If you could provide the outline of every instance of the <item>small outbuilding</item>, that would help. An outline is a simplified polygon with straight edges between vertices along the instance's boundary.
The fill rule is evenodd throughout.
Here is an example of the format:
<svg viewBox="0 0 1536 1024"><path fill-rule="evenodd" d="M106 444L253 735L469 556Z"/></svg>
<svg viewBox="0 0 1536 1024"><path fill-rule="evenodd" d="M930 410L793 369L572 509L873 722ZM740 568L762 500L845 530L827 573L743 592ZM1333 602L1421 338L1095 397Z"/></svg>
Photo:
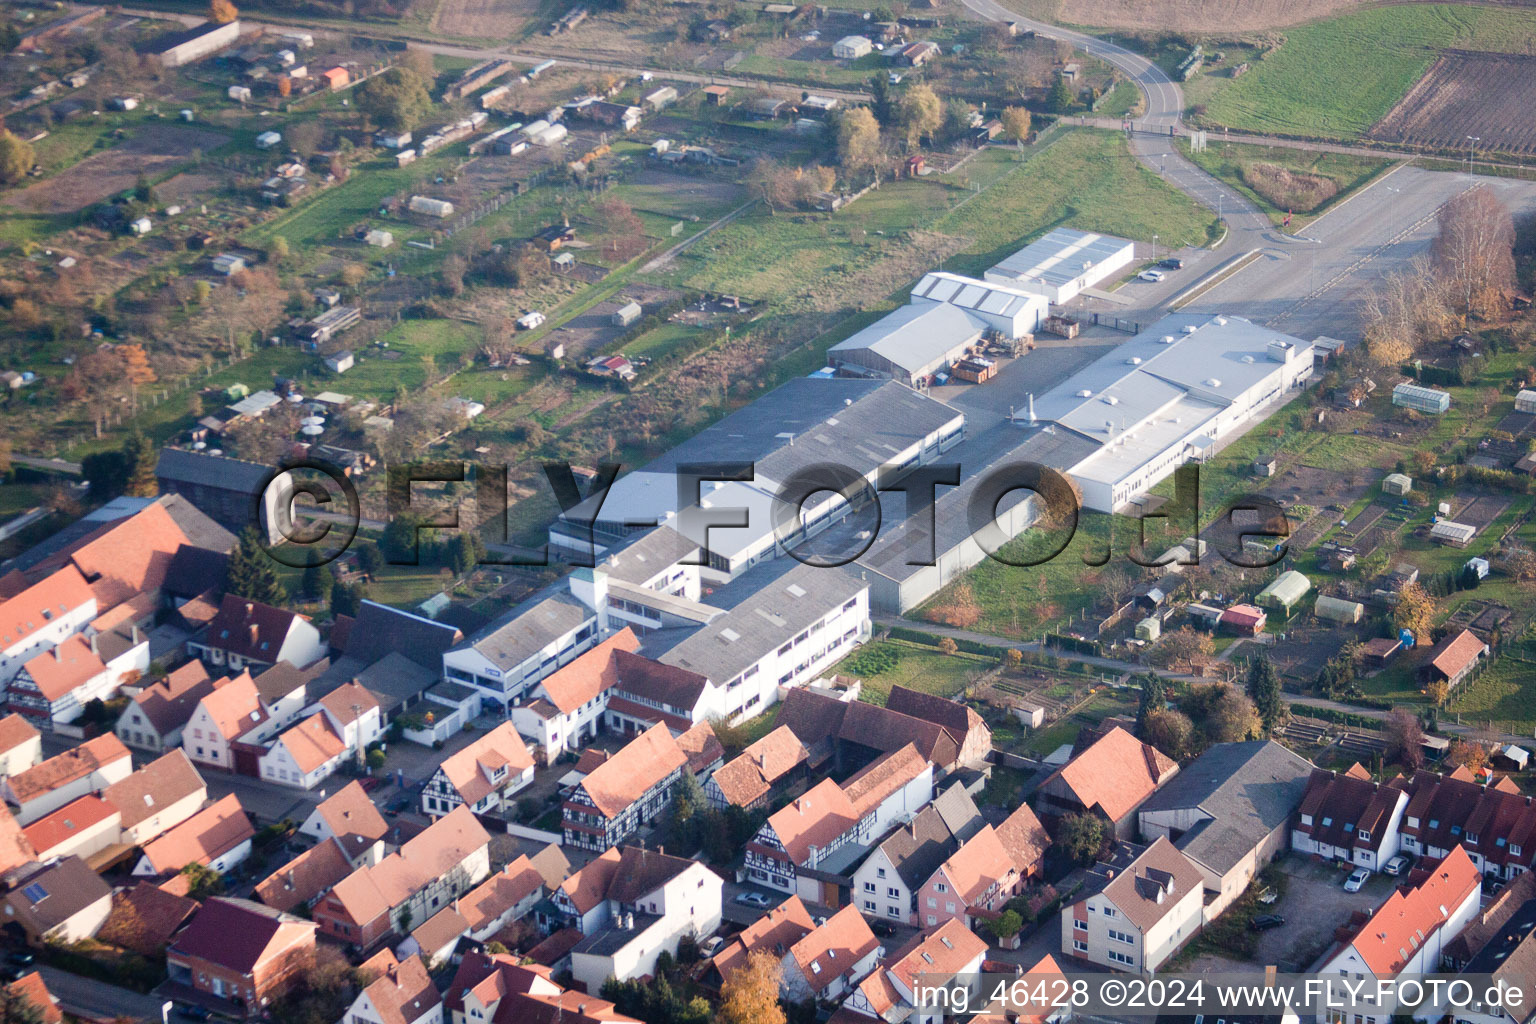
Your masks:
<svg viewBox="0 0 1536 1024"><path fill-rule="evenodd" d="M355 363L354 353L350 350L342 350L325 358L324 363L328 370L337 374L341 374L352 368Z"/></svg>
<svg viewBox="0 0 1536 1024"><path fill-rule="evenodd" d="M1287 570L1260 591L1256 598L1256 604L1283 609L1288 615L1296 605L1311 589L1310 581L1302 574L1295 570Z"/></svg>
<svg viewBox="0 0 1536 1024"><path fill-rule="evenodd" d="M392 232L381 229L371 229L365 236L365 243L371 247L388 248L394 244L394 238Z"/></svg>
<svg viewBox="0 0 1536 1024"><path fill-rule="evenodd" d="M1393 473L1387 475L1383 480L1382 487L1383 493L1394 496L1404 496L1412 491L1412 480L1408 475L1401 473Z"/></svg>
<svg viewBox="0 0 1536 1024"><path fill-rule="evenodd" d="M838 40L832 47L832 54L835 59L856 59L867 55L873 51L873 44L871 40L861 35L850 35Z"/></svg>
<svg viewBox="0 0 1536 1024"><path fill-rule="evenodd" d="M1262 632L1267 620L1267 614L1258 606L1246 604L1238 604L1227 608L1221 615L1220 624L1223 629L1241 636L1255 636Z"/></svg>
<svg viewBox="0 0 1536 1024"><path fill-rule="evenodd" d="M1451 406L1451 394L1443 390L1405 383L1394 386L1392 401L1393 405L1431 414L1444 414Z"/></svg>
<svg viewBox="0 0 1536 1024"><path fill-rule="evenodd" d="M1531 414L1536 414L1536 390L1523 389L1517 395L1515 401L1515 408L1516 412Z"/></svg>
<svg viewBox="0 0 1536 1024"><path fill-rule="evenodd" d="M1469 524L1458 523L1448 520L1444 520L1433 524L1430 533L1432 539L1441 544L1463 548L1468 546L1477 533L1477 528Z"/></svg>
<svg viewBox="0 0 1536 1024"><path fill-rule="evenodd" d="M255 139L255 147L262 150L267 150L272 148L279 144L281 140L281 136L279 132L269 130L258 134Z"/></svg>
<svg viewBox="0 0 1536 1024"><path fill-rule="evenodd" d="M1314 604L1314 613L1317 618L1340 624L1354 624L1360 622L1364 616L1365 609L1361 603L1321 594Z"/></svg>
<svg viewBox="0 0 1536 1024"><path fill-rule="evenodd" d="M620 327L628 327L640 319L643 314L643 310L640 304L630 300L613 313L612 320L614 325Z"/></svg>
<svg viewBox="0 0 1536 1024"><path fill-rule="evenodd" d="M1488 578L1491 566L1488 560L1481 557L1473 557L1465 564L1464 569L1471 569L1479 580Z"/></svg>
<svg viewBox="0 0 1536 1024"><path fill-rule="evenodd" d="M1135 628L1135 635L1137 639L1149 642L1157 641L1161 634L1161 621L1155 617L1148 617L1139 621Z"/></svg>

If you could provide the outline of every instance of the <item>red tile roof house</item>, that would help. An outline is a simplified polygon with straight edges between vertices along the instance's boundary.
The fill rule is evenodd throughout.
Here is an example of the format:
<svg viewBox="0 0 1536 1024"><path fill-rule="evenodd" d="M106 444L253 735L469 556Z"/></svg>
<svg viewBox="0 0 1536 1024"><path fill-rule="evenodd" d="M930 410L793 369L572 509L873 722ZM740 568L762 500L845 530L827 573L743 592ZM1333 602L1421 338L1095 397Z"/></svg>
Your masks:
<svg viewBox="0 0 1536 1024"><path fill-rule="evenodd" d="M293 612L226 594L216 615L205 632L187 643L187 653L212 665L224 667L233 672L248 668L260 671L283 660L301 668L325 657L325 648L317 628L304 617Z"/></svg>
<svg viewBox="0 0 1536 1024"><path fill-rule="evenodd" d="M1420 678L1426 682L1445 681L1452 692L1468 678L1482 658L1488 655L1490 648L1485 642L1469 630L1464 629L1453 636L1448 636L1433 647L1428 653L1429 660L1419 668Z"/></svg>
<svg viewBox="0 0 1536 1024"><path fill-rule="evenodd" d="M35 970L24 975L7 986L11 999L22 1003L29 1008L36 1011L38 1024L63 1024L64 1016L55 997L50 993L41 974Z"/></svg>
<svg viewBox="0 0 1536 1024"><path fill-rule="evenodd" d="M1401 825L1409 803L1409 794L1399 778L1383 784L1374 781L1362 766L1356 764L1343 773L1315 769L1311 776L1299 807L1291 839L1292 848L1299 852L1377 870L1399 851Z"/></svg>
<svg viewBox="0 0 1536 1024"><path fill-rule="evenodd" d="M207 799L207 784L181 749L174 749L103 790L101 797L121 813L121 842L128 845L142 845L186 821L201 808Z"/></svg>
<svg viewBox="0 0 1536 1024"><path fill-rule="evenodd" d="M326 893L355 870L336 840L328 839L295 857L255 885L254 895L261 903L285 912L306 912Z"/></svg>
<svg viewBox="0 0 1536 1024"><path fill-rule="evenodd" d="M126 682L134 682L149 670L149 640L135 628L129 636L114 632L76 634L28 660L9 684L5 705L9 710L28 716L43 730L78 720L91 700L108 700Z"/></svg>
<svg viewBox="0 0 1536 1024"><path fill-rule="evenodd" d="M1101 865L1094 870L1091 881L1099 887L1061 910L1061 951L1072 956L1114 969L1153 973L1202 928L1204 921L1204 888L1202 872L1167 839L1160 837L1123 870L1113 871Z"/></svg>
<svg viewBox="0 0 1536 1024"><path fill-rule="evenodd" d="M494 814L510 806L512 795L533 781L534 758L512 723L504 722L441 762L422 790L422 812L432 818L440 817L461 806L467 806L477 814Z"/></svg>
<svg viewBox="0 0 1536 1024"><path fill-rule="evenodd" d="M528 914L543 897L546 891L542 877L526 856L521 856L477 887L454 901L418 927L395 950L401 956L418 954L429 964L445 963L452 957L461 938L468 938L480 943L489 940L508 925Z"/></svg>
<svg viewBox="0 0 1536 1024"><path fill-rule="evenodd" d="M375 865L359 868L339 883L313 907L313 917L324 934L365 951L395 932L408 933L413 925L422 923L489 875L489 836L469 809L461 807L438 820Z"/></svg>
<svg viewBox="0 0 1536 1024"><path fill-rule="evenodd" d="M18 808L14 817L22 824L27 824L86 794L98 791L128 776L132 771L131 754L115 736L108 734L86 741L17 775L0 777L0 791L10 803Z"/></svg>
<svg viewBox="0 0 1536 1024"><path fill-rule="evenodd" d="M840 901L837 893L853 870L853 862L843 862L899 821L913 817L932 800L932 766L909 744L891 754L883 755L840 786L826 779L770 816L746 847L745 864L752 880L812 902L836 906Z"/></svg>
<svg viewBox="0 0 1536 1024"><path fill-rule="evenodd" d="M1243 636L1256 636L1263 631L1267 618L1267 613L1256 606L1247 604L1239 604L1228 607L1222 614L1218 624L1224 630Z"/></svg>
<svg viewBox="0 0 1536 1024"><path fill-rule="evenodd" d="M356 758L324 713L316 713L278 735L258 758L259 772L263 779L276 784L304 789L312 789L334 773L349 757Z"/></svg>
<svg viewBox="0 0 1536 1024"><path fill-rule="evenodd" d="M1507 775L1485 784L1479 784L1464 767L1446 776L1420 770L1407 781L1408 803L1403 812L1400 829L1402 850L1430 859L1446 857L1459 844L1481 872L1510 880L1531 869L1536 858L1536 807Z"/></svg>
<svg viewBox="0 0 1536 1024"><path fill-rule="evenodd" d="M224 874L249 857L254 830L236 794L229 794L143 847L143 853L133 870L135 876L161 878L177 874L189 864L196 863Z"/></svg>
<svg viewBox="0 0 1536 1024"><path fill-rule="evenodd" d="M1406 884L1398 889L1367 919L1359 923L1355 935L1326 954L1318 973L1364 978L1367 983L1439 971L1446 946L1478 915L1481 893L1481 873L1459 846L1441 861L1413 870Z"/></svg>
<svg viewBox="0 0 1536 1024"><path fill-rule="evenodd" d="M183 732L182 747L196 764L256 775L259 746L277 732L279 722L272 718L262 703L256 686L248 673L242 671L238 676L204 696L193 712Z"/></svg>
<svg viewBox="0 0 1536 1024"><path fill-rule="evenodd" d="M641 1024L632 1018L617 1013L612 1004L594 995L565 989L551 980L549 968L520 965L514 956L470 953L462 961L444 1000L450 1024Z"/></svg>
<svg viewBox="0 0 1536 1024"><path fill-rule="evenodd" d="M0 776L14 776L42 762L41 736L37 729L24 717L18 714L10 714L0 719Z"/></svg>
<svg viewBox="0 0 1536 1024"><path fill-rule="evenodd" d="M658 724L631 741L583 778L562 804L563 845L601 851L617 846L641 827L658 817L670 803L673 786L686 768L688 759L665 724Z"/></svg>
<svg viewBox="0 0 1536 1024"><path fill-rule="evenodd" d="M127 746L157 752L180 746L184 729L200 701L217 687L228 681L226 677L211 678L201 662L194 660L171 672L164 678L152 681L131 698L114 728L115 733Z"/></svg>
<svg viewBox="0 0 1536 1024"><path fill-rule="evenodd" d="M97 597L83 575L72 565L68 565L0 602L0 685L8 684L28 661L81 630L100 613Z"/></svg>
<svg viewBox="0 0 1536 1024"><path fill-rule="evenodd" d="M200 908L200 904L189 897L172 893L150 882L140 881L131 887L115 889L112 895L111 913L98 935L101 940L147 956L159 956L174 937Z"/></svg>
<svg viewBox="0 0 1536 1024"><path fill-rule="evenodd" d="M885 951L859 911L852 905L844 907L790 946L781 959L781 997L788 1002L800 1003L807 1000L828 1001L840 1000L872 971Z"/></svg>
<svg viewBox="0 0 1536 1024"><path fill-rule="evenodd" d="M300 827L300 832L320 842L335 838L354 867L379 863L384 854L384 839L390 828L359 782L354 780L317 805Z"/></svg>
<svg viewBox="0 0 1536 1024"><path fill-rule="evenodd" d="M580 749L599 733L608 702L608 692L618 681L616 654L622 652L633 653L640 645L632 629L626 627L538 682L508 713L518 732L538 746L544 764L551 765L567 751Z"/></svg>
<svg viewBox="0 0 1536 1024"><path fill-rule="evenodd" d="M959 919L971 929L980 928L983 920L989 920L1000 914L1008 902L1021 889L1022 877L1012 855L995 829L988 825L966 842L940 866L918 891L918 914L923 924L930 927L951 919Z"/></svg>
<svg viewBox="0 0 1536 1024"><path fill-rule="evenodd" d="M168 994L190 991L224 1002L220 1008L248 1017L262 1016L273 999L282 995L296 979L315 963L315 924L246 900L216 897L209 900L167 950Z"/></svg>
<svg viewBox="0 0 1536 1024"><path fill-rule="evenodd" d="M914 1024L934 1024L944 1016L936 1011L917 1012L919 979L926 975L944 976L959 975L975 979L976 987L971 990L973 1005L981 1005L983 993L980 972L988 948L986 943L957 920L952 920L917 935L883 961L877 970L864 979L844 1003L837 1017L838 1021L866 1018L889 1021L910 1021Z"/></svg>
<svg viewBox="0 0 1536 1024"><path fill-rule="evenodd" d="M22 833L37 852L40 861L57 857L77 856L87 860L117 843L122 815L113 807L93 794L78 799L25 827Z"/></svg>
<svg viewBox="0 0 1536 1024"><path fill-rule="evenodd" d="M792 947L817 927L808 909L799 897L792 896L753 922L726 942L712 959L709 982L716 990L738 969L746 964L750 954L763 949L781 957Z"/></svg>
<svg viewBox="0 0 1536 1024"><path fill-rule="evenodd" d="M1112 824L1117 837L1128 838L1135 834L1137 808L1161 785L1178 772L1178 765L1155 748L1138 740L1123 729L1116 727L1056 771L1041 784L1036 807L1048 824L1068 814L1089 811L1100 815Z"/></svg>
<svg viewBox="0 0 1536 1024"><path fill-rule="evenodd" d="M976 711L956 701L897 685L892 687L885 706L890 710L938 724L955 743L959 750L958 764L976 766L985 764L992 749L991 730Z"/></svg>
<svg viewBox="0 0 1536 1024"><path fill-rule="evenodd" d="M361 965L360 970L374 979L356 996L344 1018L346 1024L441 1024L443 1017L443 1000L420 956L409 956L400 961L391 951L385 950Z"/></svg>
<svg viewBox="0 0 1536 1024"><path fill-rule="evenodd" d="M610 850L565 881L551 898L557 908L582 924L583 937L571 950L572 978L589 993L597 994L609 977L627 980L655 974L657 958L663 951L675 956L683 938L710 935L720 927L722 912L723 879L701 863L637 847ZM577 907L589 908L578 916Z"/></svg>
<svg viewBox="0 0 1536 1024"><path fill-rule="evenodd" d="M804 776L808 755L804 745L787 726L780 726L742 750L738 756L714 772L704 787L704 793L713 808L722 810L729 805L750 811L765 805L771 792L783 792L795 781Z"/></svg>
<svg viewBox="0 0 1536 1024"><path fill-rule="evenodd" d="M950 785L908 823L892 831L864 859L853 874L851 891L865 915L910 924L918 924L916 893L929 879L937 868L967 840L974 836L985 824L980 812L962 784L957 782Z"/></svg>

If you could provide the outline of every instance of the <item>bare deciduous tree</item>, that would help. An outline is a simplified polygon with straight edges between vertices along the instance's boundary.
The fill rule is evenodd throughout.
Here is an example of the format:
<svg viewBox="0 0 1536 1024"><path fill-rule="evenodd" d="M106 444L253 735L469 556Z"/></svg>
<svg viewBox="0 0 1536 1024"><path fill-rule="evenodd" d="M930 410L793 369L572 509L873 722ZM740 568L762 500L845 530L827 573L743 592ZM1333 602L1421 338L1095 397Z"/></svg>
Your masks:
<svg viewBox="0 0 1536 1024"><path fill-rule="evenodd" d="M1458 195L1445 204L1438 213L1439 232L1431 251L1440 276L1449 286L1466 316L1478 315L1485 317L1502 306L1505 294L1516 282L1513 256L1514 230L1509 210L1488 188L1478 187Z"/></svg>

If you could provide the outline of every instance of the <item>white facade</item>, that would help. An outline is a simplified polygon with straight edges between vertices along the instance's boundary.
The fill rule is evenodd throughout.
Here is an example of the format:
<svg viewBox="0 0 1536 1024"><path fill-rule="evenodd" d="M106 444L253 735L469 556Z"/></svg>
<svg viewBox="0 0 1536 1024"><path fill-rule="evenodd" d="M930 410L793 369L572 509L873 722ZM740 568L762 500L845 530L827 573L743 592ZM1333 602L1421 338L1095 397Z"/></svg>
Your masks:
<svg viewBox="0 0 1536 1024"><path fill-rule="evenodd" d="M1299 828L1292 828L1291 845L1298 852L1317 856L1332 860L1340 860L1375 871L1405 848L1417 855L1422 854L1415 839L1400 835L1403 816L1409 802L1408 793L1398 790L1392 810L1387 817L1380 844L1375 850L1363 847L1336 845L1318 840ZM1312 815L1303 813L1298 816L1301 826L1327 828L1334 823L1314 822ZM1356 837L1367 843L1375 841L1370 834L1360 838L1356 832ZM1444 850L1438 856L1444 856Z"/></svg>
<svg viewBox="0 0 1536 1024"><path fill-rule="evenodd" d="M832 53L835 58L842 59L856 59L872 52L873 46L872 41L866 37L858 35L850 35L839 40L832 46Z"/></svg>
<svg viewBox="0 0 1536 1024"><path fill-rule="evenodd" d="M572 953L572 978L590 993L600 992L603 984L610 977L626 980L654 973L657 958L663 950L675 956L680 941L687 936L702 939L716 931L721 924L723 880L701 863L696 862L662 886L637 900L634 912L660 917L646 929L635 931L633 939L612 951L584 953L579 945Z"/></svg>
<svg viewBox="0 0 1536 1024"><path fill-rule="evenodd" d="M484 642L489 649L489 637L443 653L445 678L476 689L485 701L493 702L504 708L521 699L531 686L597 643L602 637L595 611L544 641L514 665L501 665L477 647ZM537 607L527 614L538 615Z"/></svg>
<svg viewBox="0 0 1536 1024"><path fill-rule="evenodd" d="M985 271L984 279L1042 295L1055 305L1067 303L1084 290L1110 278L1134 261L1134 243L1129 240L1059 227Z"/></svg>
<svg viewBox="0 0 1536 1024"><path fill-rule="evenodd" d="M1114 969L1136 972L1153 972L1187 940L1198 932L1203 922L1203 888L1197 886L1165 896L1175 904L1151 927L1144 930L1133 924L1113 901L1101 893L1075 905L1064 907L1061 913L1062 950L1066 954Z"/></svg>
<svg viewBox="0 0 1536 1024"><path fill-rule="evenodd" d="M916 923L912 909L914 896L881 847L877 847L860 865L853 875L851 891L853 899L862 913L869 917L909 924Z"/></svg>
<svg viewBox="0 0 1536 1024"><path fill-rule="evenodd" d="M0 616L11 619L0 632L0 672L0 690L4 688L26 662L86 627L98 614L97 600L75 568L69 566L59 570L59 574L71 574L80 581L77 587L58 587L52 579L42 581L8 601L0 604ZM53 608L55 591L65 598L63 608ZM40 611L45 603L50 607L51 617L44 617Z"/></svg>
<svg viewBox="0 0 1536 1024"><path fill-rule="evenodd" d="M206 866L221 874L225 874L242 863L249 857L252 847L252 839L247 838L230 849L209 861ZM159 874L147 856L141 856L132 873L136 877L154 877Z"/></svg>
<svg viewBox="0 0 1536 1024"><path fill-rule="evenodd" d="M1017 339L1038 331L1049 310L1049 300L1038 294L997 282L985 281L943 271L927 273L911 291L910 303L946 303L958 306L985 322L994 330L1011 339Z"/></svg>

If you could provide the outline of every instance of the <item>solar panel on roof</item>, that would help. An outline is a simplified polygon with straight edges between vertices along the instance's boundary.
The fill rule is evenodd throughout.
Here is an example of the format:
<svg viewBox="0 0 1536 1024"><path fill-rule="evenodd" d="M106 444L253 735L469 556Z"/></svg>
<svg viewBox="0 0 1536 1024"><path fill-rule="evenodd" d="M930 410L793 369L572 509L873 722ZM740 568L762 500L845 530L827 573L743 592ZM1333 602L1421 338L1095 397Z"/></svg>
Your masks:
<svg viewBox="0 0 1536 1024"><path fill-rule="evenodd" d="M47 898L49 894L45 887L39 883L33 883L26 886L23 890L23 895L31 902L35 904Z"/></svg>

